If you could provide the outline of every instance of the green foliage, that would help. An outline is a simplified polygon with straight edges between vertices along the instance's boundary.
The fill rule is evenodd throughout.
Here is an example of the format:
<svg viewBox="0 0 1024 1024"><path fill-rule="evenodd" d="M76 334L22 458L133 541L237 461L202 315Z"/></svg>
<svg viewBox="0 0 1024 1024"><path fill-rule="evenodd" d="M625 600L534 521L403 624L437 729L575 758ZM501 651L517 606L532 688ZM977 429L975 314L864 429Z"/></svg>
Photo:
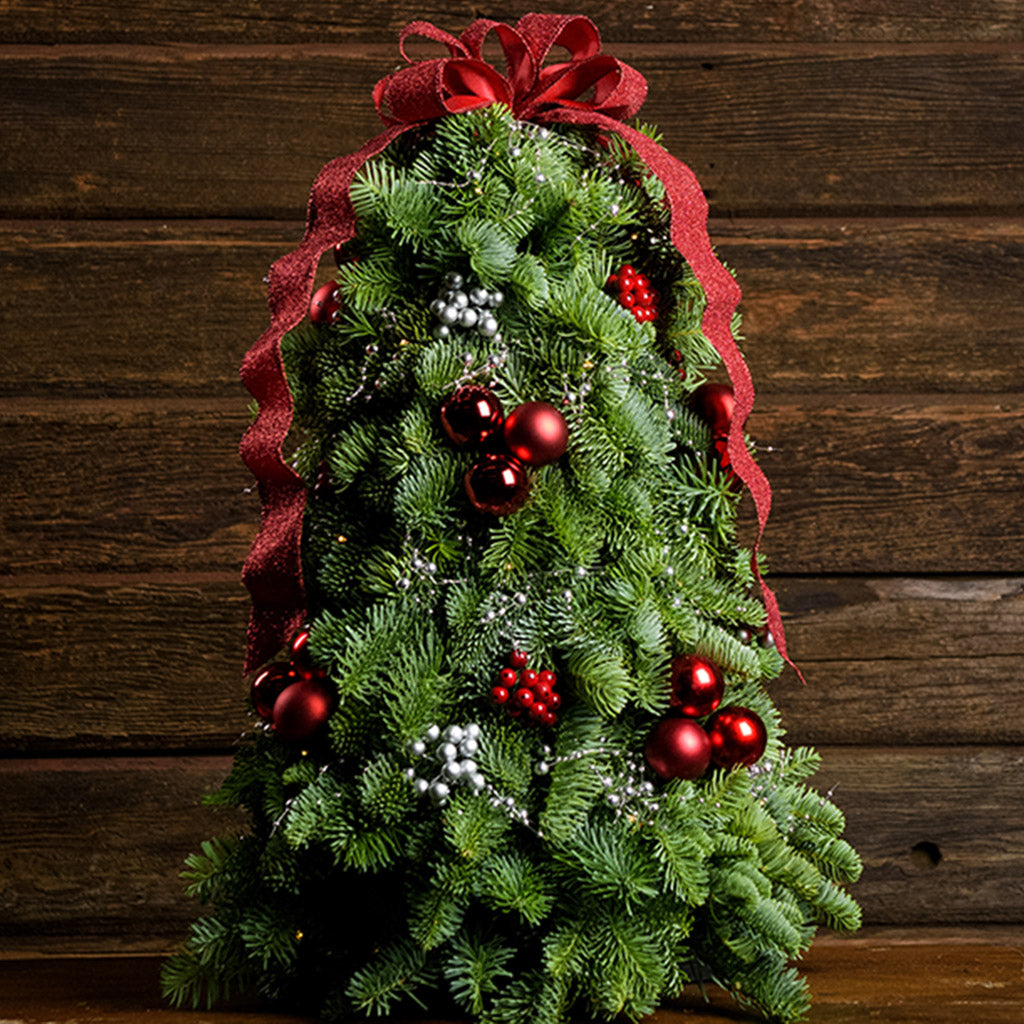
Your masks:
<svg viewBox="0 0 1024 1024"><path fill-rule="evenodd" d="M817 924L856 929L860 910L842 886L859 875L861 861L842 837L842 812L806 784L820 762L810 748L788 748L767 685L783 668L778 652L740 637L766 621L747 551L737 542L738 493L713 454L710 428L691 407L692 390L716 375L719 359L703 333L704 291L669 240L663 188L623 142L563 125L540 129L494 104L406 134L361 169L350 190L360 227L337 274L343 306L333 326L298 325L281 344L295 411L293 464L310 485L304 522L303 569L312 623L312 650L339 696L329 725L302 749L258 725L211 804L246 808L252 825L245 836L207 842L184 865L188 892L212 908L163 971L164 992L178 1005L217 1000L245 986L336 1020L395 1013L441 994L484 1024L564 1024L574 1014L637 1020L708 972L742 1001L778 1021L794 1021L807 1011L807 988L787 963L807 950ZM463 479L484 448L453 445L440 426L440 407L458 386L486 385L509 412L522 402L547 401L562 411L569 429L568 450L555 464L530 469L530 499L515 515L477 514L466 501ZM766 723L769 747L758 765L665 782L648 769L642 751L653 724L669 711L669 663L680 653L701 653L723 668L727 702L751 707ZM562 705L553 731L490 705L488 694L515 647L529 650L532 669L556 671ZM500 290L497 339L456 323L443 332L432 308L455 272L472 289ZM626 261L646 273L660 293L658 321L639 324L605 282ZM454 769L446 728L477 729Z"/></svg>

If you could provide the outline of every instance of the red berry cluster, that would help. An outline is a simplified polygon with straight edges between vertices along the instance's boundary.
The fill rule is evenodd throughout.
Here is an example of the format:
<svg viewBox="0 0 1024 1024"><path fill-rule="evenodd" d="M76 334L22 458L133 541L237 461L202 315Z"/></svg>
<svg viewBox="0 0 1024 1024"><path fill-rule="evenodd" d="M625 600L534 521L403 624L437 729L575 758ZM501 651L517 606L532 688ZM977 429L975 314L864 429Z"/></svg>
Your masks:
<svg viewBox="0 0 1024 1024"><path fill-rule="evenodd" d="M557 720L557 710L561 704L561 698L555 689L557 678L554 672L546 670L538 672L528 667L528 654L521 650L514 650L509 657L509 665L500 671L497 684L491 690L491 701L498 706L504 706L511 717L516 718L527 716L534 721L548 727L554 726Z"/></svg>
<svg viewBox="0 0 1024 1024"><path fill-rule="evenodd" d="M252 684L250 695L253 705L260 717L271 723L275 733L285 741L296 742L308 739L327 721L336 704L336 694L327 679L327 670L314 664L308 648L310 630L303 628L295 634L289 645L290 660L270 663L258 673Z"/></svg>
<svg viewBox="0 0 1024 1024"><path fill-rule="evenodd" d="M617 290L620 305L631 310L636 320L641 323L652 321L657 318L657 306L660 296L656 290L652 289L649 279L644 275L639 273L629 264L624 264L616 274L610 274L606 285Z"/></svg>

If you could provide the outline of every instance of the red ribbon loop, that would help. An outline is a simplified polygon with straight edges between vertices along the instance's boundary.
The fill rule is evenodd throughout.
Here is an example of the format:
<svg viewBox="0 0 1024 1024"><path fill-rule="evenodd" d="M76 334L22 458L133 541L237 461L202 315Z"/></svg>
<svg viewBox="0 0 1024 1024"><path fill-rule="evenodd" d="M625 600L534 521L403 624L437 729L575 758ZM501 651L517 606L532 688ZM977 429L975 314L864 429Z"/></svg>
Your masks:
<svg viewBox="0 0 1024 1024"><path fill-rule="evenodd" d="M727 446L733 469L751 492L760 526L753 550L753 568L764 597L769 625L782 655L789 663L777 601L757 567L757 553L772 500L767 480L746 448L743 426L753 406L754 392L748 368L732 335L731 321L740 297L738 285L713 253L707 230L707 202L692 171L643 134L620 122L636 114L646 97L646 81L635 69L602 52L598 28L586 17L527 14L514 27L488 19L477 19L457 38L423 20L409 23L400 35L399 50L409 65L376 83L373 101L388 130L365 144L357 153L330 162L321 172L312 188L303 243L272 266L269 280L270 326L248 353L242 367L243 381L260 403L259 415L242 442L242 456L258 481L262 504L262 525L242 573L253 599L245 671L253 670L274 655L305 615L300 546L306 487L281 454L294 411L281 360L280 338L305 317L320 254L354 236L358 225L349 194L350 183L363 164L407 130L452 113L500 102L510 107L519 119L587 125L622 136L664 185L671 218L671 238L707 295L701 329L723 359L737 398ZM450 57L415 61L406 54L405 41L414 34L446 45ZM495 32L506 58L504 76L482 58L482 48L489 33ZM554 46L566 48L570 60L544 65Z"/></svg>

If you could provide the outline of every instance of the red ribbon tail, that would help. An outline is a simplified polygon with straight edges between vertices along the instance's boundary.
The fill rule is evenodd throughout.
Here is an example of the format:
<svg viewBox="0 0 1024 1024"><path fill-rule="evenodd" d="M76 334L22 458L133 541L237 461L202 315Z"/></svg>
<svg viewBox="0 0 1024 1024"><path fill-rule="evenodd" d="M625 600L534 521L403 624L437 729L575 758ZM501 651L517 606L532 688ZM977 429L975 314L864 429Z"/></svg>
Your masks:
<svg viewBox="0 0 1024 1024"><path fill-rule="evenodd" d="M257 480L261 503L261 526L243 566L242 578L252 598L244 672L252 672L276 654L307 614L301 562L301 538L307 485L284 460L283 447L292 422L293 402L284 371L280 348L282 337L306 316L319 259L324 251L355 236L356 217L349 194L350 183L363 164L414 124L395 125L365 144L358 152L329 162L321 171L311 190L304 238L297 248L276 262L270 270L268 293L272 323L245 356L240 372L245 385L259 403L259 414L242 439L240 453Z"/></svg>
<svg viewBox="0 0 1024 1024"><path fill-rule="evenodd" d="M732 333L732 318L740 299L739 285L714 253L707 228L708 204L693 171L644 134L601 113L575 108L561 108L537 116L538 120L590 124L618 134L631 144L647 166L664 185L670 212L672 241L704 289L706 300L702 331L722 358L734 389L735 406L728 439L728 451L733 469L751 493L758 521L758 531L752 551L752 568L765 602L768 624L780 654L804 683L803 675L789 657L777 599L760 572L758 553L771 506L771 489L766 477L747 449L744 439L744 424L753 407L754 391L751 375Z"/></svg>

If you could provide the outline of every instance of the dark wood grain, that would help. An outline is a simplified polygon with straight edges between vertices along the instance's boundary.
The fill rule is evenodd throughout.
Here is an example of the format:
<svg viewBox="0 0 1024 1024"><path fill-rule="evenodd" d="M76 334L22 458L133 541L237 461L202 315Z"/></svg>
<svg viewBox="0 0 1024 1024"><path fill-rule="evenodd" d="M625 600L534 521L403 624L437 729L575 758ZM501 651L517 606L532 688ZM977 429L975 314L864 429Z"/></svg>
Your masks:
<svg viewBox="0 0 1024 1024"><path fill-rule="evenodd" d="M1024 405L1019 394L942 397L801 395L766 399L750 422L761 447L761 462L775 489L775 518L764 547L779 573L892 572L1024 572L1024 520L1019 483L1024 462ZM5 467L7 492L1 512L0 573L189 572L194 566L234 573L244 557L258 518L255 498L235 448L248 419L241 402L170 400L147 403L124 400L68 402L9 399L0 405L0 456Z"/></svg>
<svg viewBox="0 0 1024 1024"><path fill-rule="evenodd" d="M818 940L799 966L807 976L815 1002L811 1020L817 1024L860 1024L867 1019L885 1020L886 1024L959 1024L967 1020L996 1024L1018 1024L1024 1007L1019 950L1010 939L988 939L968 931L944 943L935 943L924 930L907 941L893 941L884 935L865 941L854 939L841 942ZM210 1013L172 1010L159 999L159 959L155 957L81 958L0 961L0 999L21 1024L136 1024L141 1018L153 1024L207 1024L214 1016L218 1024L298 1024L305 1019L248 1007L236 1000L229 1008ZM762 1020L739 1010L731 998L715 986L708 986L706 995L688 990L680 1000L644 1019L647 1024L720 1024L724 1021L753 1022ZM447 1022L420 1020L418 1024L443 1024ZM396 1018L392 1024L410 1024Z"/></svg>
<svg viewBox="0 0 1024 1024"><path fill-rule="evenodd" d="M481 13L479 5L459 2L440 4L424 0L378 2L350 7L327 6L303 0L289 5L286 19L272 3L203 3L193 0L128 5L111 19L109 8L96 0L63 4L53 0L7 0L0 12L0 41L49 43L206 41L227 44L246 42L352 41L375 42L392 38L412 19L426 19L455 34ZM738 0L722 0L714 4L667 0L639 5L593 0L585 11L597 24L607 45L618 42L805 41L984 41L1021 39L1020 11L1013 0L985 0L964 7L949 0L925 3L920 0L862 0L837 4L822 0L765 0L753 4ZM535 1L490 4L485 15L510 22L539 6Z"/></svg>
<svg viewBox="0 0 1024 1024"><path fill-rule="evenodd" d="M845 577L778 580L777 589L785 620L789 649L808 680L804 687L791 671L771 687L791 741L830 744L955 744L1024 742L1024 704L1019 698L1021 665L1024 654L1024 579L1017 577Z"/></svg>
<svg viewBox="0 0 1024 1024"><path fill-rule="evenodd" d="M380 128L369 99L372 84L395 64L393 47L347 44L256 49L177 47L15 47L0 64L0 113L9 139L0 156L0 214L5 216L150 217L199 216L293 218L301 216L310 182L324 161L357 148ZM651 87L643 117L661 125L668 148L694 168L719 215L774 214L1019 213L1024 183L1024 135L1017 130L1024 116L1024 61L1018 44L989 44L983 47L769 48L659 46L622 49L621 57L638 62Z"/></svg>
<svg viewBox="0 0 1024 1024"><path fill-rule="evenodd" d="M248 490L252 479L237 455L237 444L249 419L242 402L206 403L170 400L146 404L119 400L86 402L72 409L63 402L24 400L5 403L0 419L7 491L0 519L3 525L3 571L40 573L193 571L198 565L210 570L237 569L258 526L258 501Z"/></svg>
<svg viewBox="0 0 1024 1024"><path fill-rule="evenodd" d="M197 807L198 796L216 786L229 767L227 758L180 757L149 759L125 758L0 761L0 799L5 809L0 854L5 870L0 896L0 931L6 951L128 951L158 948L181 937L196 909L181 893L178 871L183 858L206 836L235 829L237 818ZM865 873L855 889L868 923L970 924L1019 922L1024 916L1024 876L1021 851L1024 833L1024 747L825 748L816 786L831 791L848 816L847 836L865 858ZM928 849L940 857L934 864Z"/></svg>
<svg viewBox="0 0 1024 1024"><path fill-rule="evenodd" d="M247 725L242 664L249 599L238 579L194 573L190 580L146 578L141 582L102 582L96 577L55 585L0 591L0 618L5 624L0 643L7 678L14 681L0 703L0 748L6 752L110 750L229 750Z"/></svg>
<svg viewBox="0 0 1024 1024"><path fill-rule="evenodd" d="M147 576L141 582L95 577L0 589L0 657L9 685L0 704L0 749L9 753L97 751L229 750L247 723L244 711L245 686L240 674L248 598L235 576ZM836 577L775 579L791 651L809 681L805 687L789 672L771 687L792 742L840 745L884 743L906 745L1024 743L1024 704L1019 699L1021 658L1024 653L1024 579L997 577L962 578Z"/></svg>
<svg viewBox="0 0 1024 1024"><path fill-rule="evenodd" d="M758 439L761 465L774 486L773 522L765 546L778 572L821 573L1017 572L1024 569L1024 511L1020 483L1024 460L1024 409L1020 395L958 396L802 396L772 396L749 421L752 434Z"/></svg>
<svg viewBox="0 0 1024 1024"><path fill-rule="evenodd" d="M230 833L241 822L237 814L200 807L200 797L218 786L230 763L223 757L170 757L149 759L0 760L0 787L6 807L0 851L5 876L0 893L0 943L8 951L38 948L125 951L165 949L169 939L182 938L194 909L183 898L179 876L185 856L209 833Z"/></svg>
<svg viewBox="0 0 1024 1024"><path fill-rule="evenodd" d="M877 393L1010 391L1024 388L1020 341L1024 334L1024 223L973 219L813 221L714 220L710 234L744 288L744 346L759 393L872 391ZM114 222L0 222L0 259L7 284L0 298L0 329L6 341L0 356L0 393L9 396L240 396L237 368L247 347L264 330L267 316L262 276L272 261L296 245L302 230L299 222L234 221Z"/></svg>

